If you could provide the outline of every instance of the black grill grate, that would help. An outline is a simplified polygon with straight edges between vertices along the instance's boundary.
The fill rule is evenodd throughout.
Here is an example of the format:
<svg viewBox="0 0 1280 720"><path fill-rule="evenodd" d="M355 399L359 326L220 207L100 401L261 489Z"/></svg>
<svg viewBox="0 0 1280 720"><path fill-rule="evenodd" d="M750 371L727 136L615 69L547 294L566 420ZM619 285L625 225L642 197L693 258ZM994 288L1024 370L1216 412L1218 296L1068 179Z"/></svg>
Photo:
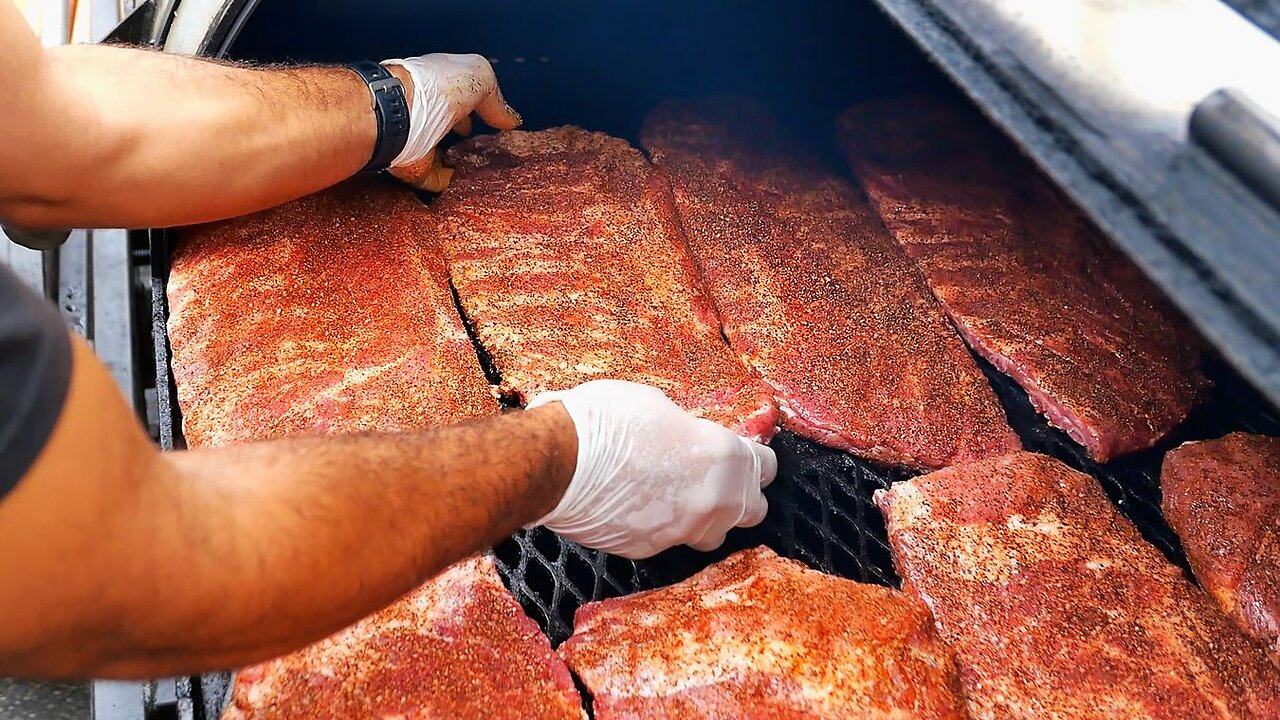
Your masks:
<svg viewBox="0 0 1280 720"><path fill-rule="evenodd" d="M912 474L891 471L783 432L771 443L779 458L779 477L766 492L771 513L759 527L735 531L720 550L706 554L679 547L646 561L630 562L579 547L541 529L522 533L496 548L499 567L514 595L557 645L572 633L572 612L584 603L666 585L683 579L739 549L765 544L784 556L794 558L826 572L864 582L898 586L899 580L893 569L883 520L871 502L873 492ZM1100 480L1109 498L1172 563L1188 568L1178 540L1164 520L1160 508L1159 468L1165 451L1186 440L1216 437L1237 430L1280 435L1280 421L1262 398L1224 367L1210 368L1218 383L1213 401L1195 411L1182 428L1156 448L1102 465L1093 462L1079 445L1040 418L1019 386L986 363L981 363L1027 449L1054 456Z"/></svg>
<svg viewBox="0 0 1280 720"><path fill-rule="evenodd" d="M871 502L871 493L901 476L783 432L771 444L779 456L779 476L766 492L771 512L759 527L733 531L722 548L708 554L678 547L649 560L633 562L584 548L539 529L523 532L494 549L500 570L515 596L556 645L571 635L574 610L586 602L668 585L683 579L739 549L765 544L784 556L796 558L825 571L866 582L896 584L886 541L883 522Z"/></svg>
<svg viewBox="0 0 1280 720"><path fill-rule="evenodd" d="M1008 413L1011 424L1018 432L1026 449L1056 457L1069 465L1098 479L1115 506L1136 525L1146 539L1162 551L1171 562L1189 570L1177 536L1168 526L1160 509L1162 497L1159 480L1161 462L1167 451L1186 441L1220 437L1234 430L1280 436L1280 418L1266 400L1221 361L1211 361L1205 372L1215 383L1210 401L1195 409L1178 429L1152 449L1123 457L1103 465L1093 462L1083 449L1064 433L1048 425L1033 409L1025 393L1015 383L986 364L982 364Z"/></svg>

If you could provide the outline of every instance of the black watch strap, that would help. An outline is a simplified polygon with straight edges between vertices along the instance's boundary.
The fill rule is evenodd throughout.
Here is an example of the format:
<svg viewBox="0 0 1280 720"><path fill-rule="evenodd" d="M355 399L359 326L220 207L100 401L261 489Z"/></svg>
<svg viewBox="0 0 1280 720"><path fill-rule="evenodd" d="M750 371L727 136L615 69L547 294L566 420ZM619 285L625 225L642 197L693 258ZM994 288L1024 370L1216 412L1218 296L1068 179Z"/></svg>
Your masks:
<svg viewBox="0 0 1280 720"><path fill-rule="evenodd" d="M371 93L377 122L377 137L372 155L362 172L376 172L386 169L405 147L409 134L410 125L407 101L402 83L383 66L371 61L358 61L345 66L361 76L367 84Z"/></svg>

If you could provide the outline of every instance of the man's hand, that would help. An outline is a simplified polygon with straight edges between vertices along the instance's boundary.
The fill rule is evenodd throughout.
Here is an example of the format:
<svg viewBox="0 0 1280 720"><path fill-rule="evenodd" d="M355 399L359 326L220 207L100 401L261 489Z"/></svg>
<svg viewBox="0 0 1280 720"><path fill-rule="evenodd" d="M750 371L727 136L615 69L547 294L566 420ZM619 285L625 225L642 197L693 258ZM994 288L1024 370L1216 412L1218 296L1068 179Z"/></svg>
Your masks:
<svg viewBox="0 0 1280 720"><path fill-rule="evenodd" d="M557 506L538 523L575 542L632 559L644 558L682 542L702 551L720 546L729 528L754 526L764 519L768 506L760 489L774 480L777 459L771 449L740 437L709 420L695 418L679 408L658 389L613 379L589 382L567 391L541 394L529 404L529 409L560 401L574 423L578 440L576 469L565 494Z"/></svg>
<svg viewBox="0 0 1280 720"><path fill-rule="evenodd" d="M440 164L436 147L451 128L465 136L471 129L470 115L474 112L487 124L498 130L515 129L522 119L504 100L490 63L481 55L437 53L413 58L388 60L383 63L394 71L397 66L404 69L410 77L410 133L405 148L391 164L391 173L403 181L420 189L439 192L447 186L453 172Z"/></svg>
<svg viewBox="0 0 1280 720"><path fill-rule="evenodd" d="M340 67L257 68L115 46L77 44L44 49L14 4L0 0L0 81L4 106L0 119L0 221L33 230L79 227L170 227L233 217L268 208L323 189L351 176L368 163L378 137L368 86L357 74ZM420 188L441 189L450 174L438 166L433 148L452 126L466 131L468 114L474 111L493 127L506 130L520 123L498 92L493 70L481 56L432 55L387 63L409 92L411 137L395 164L395 175Z"/></svg>
<svg viewBox="0 0 1280 720"><path fill-rule="evenodd" d="M39 457L0 507L0 676L55 677L160 677L242 666L287 652L331 633L389 602L454 562L493 544L540 515L549 527L577 541L629 557L644 557L683 541L707 550L719 544L729 527L759 523L767 508L759 487L774 478L776 461L771 451L685 413L654 388L616 381L598 381L536 399L530 410L417 433L302 437L160 454L139 427L113 381L83 341L73 340L73 375L61 416Z"/></svg>

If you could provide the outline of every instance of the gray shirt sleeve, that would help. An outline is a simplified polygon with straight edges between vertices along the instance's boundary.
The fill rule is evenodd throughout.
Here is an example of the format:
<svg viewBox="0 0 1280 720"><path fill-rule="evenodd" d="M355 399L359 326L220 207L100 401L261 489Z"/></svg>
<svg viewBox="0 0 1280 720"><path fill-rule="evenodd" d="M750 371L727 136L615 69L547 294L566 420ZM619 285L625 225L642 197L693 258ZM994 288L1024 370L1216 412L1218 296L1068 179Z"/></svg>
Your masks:
<svg viewBox="0 0 1280 720"><path fill-rule="evenodd" d="M35 250L49 250L60 246L65 243L70 234L70 230L30 230L7 224L0 223L0 230L11 240L16 243Z"/></svg>
<svg viewBox="0 0 1280 720"><path fill-rule="evenodd" d="M15 486L31 467L51 435L66 399L71 377L71 344L68 329L54 306L26 287L10 269L0 265L0 500Z"/></svg>

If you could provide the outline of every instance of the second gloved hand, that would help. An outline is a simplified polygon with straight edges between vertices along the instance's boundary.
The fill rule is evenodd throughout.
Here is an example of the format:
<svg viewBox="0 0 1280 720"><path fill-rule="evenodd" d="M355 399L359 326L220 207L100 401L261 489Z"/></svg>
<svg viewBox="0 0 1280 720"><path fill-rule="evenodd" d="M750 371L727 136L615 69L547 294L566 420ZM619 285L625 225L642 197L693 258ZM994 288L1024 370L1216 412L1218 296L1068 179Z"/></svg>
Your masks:
<svg viewBox="0 0 1280 720"><path fill-rule="evenodd" d="M655 388L625 381L601 380L589 382L567 391L543 393L529 403L529 408L560 401L574 423L578 441L577 468L560 503L538 523L577 543L632 559L645 558L682 542L702 551L720 546L728 529L758 525L768 510L761 490L776 476L776 457L770 448L745 439L712 422L689 415Z"/></svg>
<svg viewBox="0 0 1280 720"><path fill-rule="evenodd" d="M436 53L412 58L385 60L383 66L402 66L412 78L409 137L403 150L391 164L390 172L403 181L420 189L439 192L446 187L452 173L439 162L436 146L452 128L466 135L470 130L470 114L474 112L489 125L498 130L515 129L522 119L504 100L491 64L482 55Z"/></svg>

